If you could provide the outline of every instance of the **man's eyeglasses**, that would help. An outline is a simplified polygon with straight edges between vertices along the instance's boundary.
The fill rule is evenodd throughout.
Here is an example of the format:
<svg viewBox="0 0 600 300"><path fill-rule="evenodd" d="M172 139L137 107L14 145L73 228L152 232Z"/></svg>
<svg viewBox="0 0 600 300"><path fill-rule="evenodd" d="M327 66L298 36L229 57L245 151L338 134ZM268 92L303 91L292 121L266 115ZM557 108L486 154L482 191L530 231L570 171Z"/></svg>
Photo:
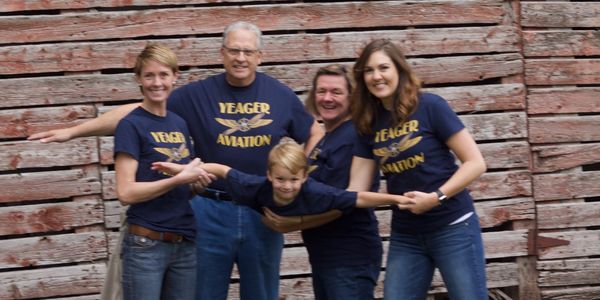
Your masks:
<svg viewBox="0 0 600 300"><path fill-rule="evenodd" d="M252 57L256 55L256 54L260 52L261 51L257 49L251 50L253 49L246 49L230 48L224 45L222 47L226 50L227 54L231 55L232 56L237 56L241 53L242 53L247 57Z"/></svg>

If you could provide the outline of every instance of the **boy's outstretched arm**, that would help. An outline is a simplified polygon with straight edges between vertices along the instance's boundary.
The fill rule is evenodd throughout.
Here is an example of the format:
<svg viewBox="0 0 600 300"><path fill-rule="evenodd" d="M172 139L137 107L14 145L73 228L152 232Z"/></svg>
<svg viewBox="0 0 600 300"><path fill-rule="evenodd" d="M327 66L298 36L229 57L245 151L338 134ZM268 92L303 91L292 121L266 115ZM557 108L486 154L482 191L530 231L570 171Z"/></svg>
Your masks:
<svg viewBox="0 0 600 300"><path fill-rule="evenodd" d="M397 205L401 209L410 209L416 202L415 200L405 196L391 194L371 192L358 192L356 204L356 207L362 208L375 207L385 205Z"/></svg>
<svg viewBox="0 0 600 300"><path fill-rule="evenodd" d="M95 118L71 127L61 129L57 129L36 133L28 137L28 140L39 140L44 143L51 142L63 142L68 141L74 138L88 136L94 136L109 135L113 134L120 120L127 115L127 114L140 105L140 103L133 103L120 106L105 113Z"/></svg>

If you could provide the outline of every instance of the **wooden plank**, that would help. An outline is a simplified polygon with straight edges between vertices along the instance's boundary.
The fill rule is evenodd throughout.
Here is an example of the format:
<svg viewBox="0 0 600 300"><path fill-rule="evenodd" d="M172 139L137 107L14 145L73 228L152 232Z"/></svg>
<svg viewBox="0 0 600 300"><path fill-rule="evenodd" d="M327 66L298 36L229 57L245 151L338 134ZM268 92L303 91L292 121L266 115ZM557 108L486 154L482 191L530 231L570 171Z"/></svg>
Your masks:
<svg viewBox="0 0 600 300"><path fill-rule="evenodd" d="M65 266L57 268L49 268L30 270L7 272L0 272L0 299L20 299L41 298L57 296L62 296L97 293L101 292L104 277L106 273L106 267L104 263L91 264L71 266Z"/></svg>
<svg viewBox="0 0 600 300"><path fill-rule="evenodd" d="M600 143L586 143L584 144L564 144L541 146L533 146L531 149L533 156L533 162L532 171L535 173L551 172L569 169L585 165L597 163L600 159Z"/></svg>
<svg viewBox="0 0 600 300"><path fill-rule="evenodd" d="M41 266L79 262L85 262L103 259L107 259L107 242L104 232L86 232L82 233L43 236L4 240L2 243L2 252L0 252L0 269L28 267L31 266Z"/></svg>
<svg viewBox="0 0 600 300"><path fill-rule="evenodd" d="M543 204L537 205L537 220L538 228L543 229L568 228L582 227L599 226L600 224L600 202L584 202L580 203L571 203Z"/></svg>
<svg viewBox="0 0 600 300"><path fill-rule="evenodd" d="M600 3L588 2L566 2L555 1L551 2L521 2L521 26L526 27L554 27L558 28L563 27L600 27L600 19L596 17L600 14Z"/></svg>
<svg viewBox="0 0 600 300"><path fill-rule="evenodd" d="M474 139L478 141L521 138L527 137L527 115L523 112L509 112L505 113L480 114L474 115L461 115L460 118L468 129Z"/></svg>
<svg viewBox="0 0 600 300"><path fill-rule="evenodd" d="M0 143L0 171L23 169L26 168L35 168L61 166L81 165L95 163L99 162L98 155L97 138L91 137L89 138L81 138L62 143L44 143L32 141L27 141L5 142Z"/></svg>
<svg viewBox="0 0 600 300"><path fill-rule="evenodd" d="M532 189L531 176L528 171L505 171L503 172L489 172L485 173L468 187L473 198L482 200L489 199L515 197L527 197L532 196Z"/></svg>
<svg viewBox="0 0 600 300"><path fill-rule="evenodd" d="M562 85L591 84L597 84L600 80L600 59L566 59L529 59L525 60L525 80L527 85Z"/></svg>
<svg viewBox="0 0 600 300"><path fill-rule="evenodd" d="M141 99L138 86L134 79L132 74L112 74L108 75L81 75L50 77L7 79L0 80L0 89L4 89L4 101L0 101L0 108L7 107L59 104L128 101L132 99ZM429 83L467 82L512 75L522 72L522 64L520 54L498 54L492 55L464 56L409 60L422 79ZM276 78L297 91L306 91L311 85L311 80L317 69L328 64L322 63L302 64L267 66L260 67L259 70ZM178 84L183 84L204 78L222 72L222 69L204 69L181 73ZM353 63L342 63L351 68ZM111 87L99 90L99 86Z"/></svg>
<svg viewBox="0 0 600 300"><path fill-rule="evenodd" d="M538 261L537 266L539 273L539 285L543 287L553 287L573 285L600 284L600 259L596 258L589 259L574 259L545 261Z"/></svg>
<svg viewBox="0 0 600 300"><path fill-rule="evenodd" d="M389 26L397 26L477 24L500 24L505 13L502 1L494 0L482 0L478 1L444 1L410 2L385 1L377 2L289 4L287 5L246 5L241 10L239 6L192 7L165 9L148 9L141 11L112 11L68 14L60 15L39 15L34 18L27 16L8 16L0 19L0 39L6 43L28 43L50 41L94 40L103 39L119 39L148 36L216 34L222 32L223 28L233 20L245 20L255 23L265 32L276 30L282 31L339 28L352 28L359 24L363 28Z"/></svg>
<svg viewBox="0 0 600 300"><path fill-rule="evenodd" d="M410 64L415 71L425 84L472 82L493 78L505 77L522 73L523 69L522 57L519 54L513 53L508 54L464 56L446 58L416 59L409 60Z"/></svg>
<svg viewBox="0 0 600 300"><path fill-rule="evenodd" d="M423 88L426 91L438 94L446 99L455 112L459 113L464 112L479 112L490 111L513 110L524 110L526 106L525 89L523 84L497 84L491 85L463 86L457 87Z"/></svg>
<svg viewBox="0 0 600 300"><path fill-rule="evenodd" d="M0 12L17 12L43 10L77 10L95 8L101 7L106 8L112 8L138 6L149 6L168 5L170 6L180 4L180 5L203 4L239 2L244 2L248 0L130 0L126 1L106 0L89 0L83 1L61 0L54 0L50 1L44 0L3 0L2 6L0 6Z"/></svg>
<svg viewBox="0 0 600 300"><path fill-rule="evenodd" d="M529 144L524 141L519 141L515 142L491 143L478 144L478 146L484 157L488 169L519 168L525 168L529 166L530 154Z"/></svg>
<svg viewBox="0 0 600 300"><path fill-rule="evenodd" d="M105 171L101 173L102 191L102 198L106 200L109 199L117 199L116 190L116 183L115 172L113 171Z"/></svg>
<svg viewBox="0 0 600 300"><path fill-rule="evenodd" d="M96 177L86 175L82 170L65 170L63 171L54 171L14 174L0 175L0 184L3 188L0 192L0 203L12 202L28 200L57 199L65 198L75 196L87 195L100 193L100 183Z"/></svg>
<svg viewBox="0 0 600 300"><path fill-rule="evenodd" d="M486 259L497 258L517 257L522 256L527 256L528 250L528 230L522 229L524 230L515 230L492 232L486 232L482 233L485 251L485 255Z"/></svg>
<svg viewBox="0 0 600 300"><path fill-rule="evenodd" d="M479 217L479 221L482 228L489 228L499 226L508 222L523 220L536 220L535 206L533 198L512 198L508 199L489 201L479 201L475 202L476 211Z"/></svg>
<svg viewBox="0 0 600 300"><path fill-rule="evenodd" d="M104 226L108 229L117 229L120 227L122 214L124 214L128 207L123 205L118 201L103 201L104 205Z"/></svg>
<svg viewBox="0 0 600 300"><path fill-rule="evenodd" d="M551 232L540 232L537 234L541 237L545 237L563 240L568 242L568 245L564 245L547 248L538 248L538 256L540 260L566 258L571 258L591 256L596 256L600 251L600 230L587 230L585 231L573 231Z"/></svg>
<svg viewBox="0 0 600 300"><path fill-rule="evenodd" d="M555 57L564 56L589 56L600 55L600 34L594 30L568 30L528 31L523 31L523 49L525 57L534 57L551 56Z"/></svg>
<svg viewBox="0 0 600 300"><path fill-rule="evenodd" d="M20 138L28 136L34 133L57 128L72 126L82 122L83 118L95 117L95 110L93 106L85 105L76 105L78 106L60 107L52 107L5 110L0 110L0 123L4 125L0 129L0 138Z"/></svg>
<svg viewBox="0 0 600 300"><path fill-rule="evenodd" d="M596 300L600 299L598 295L600 295L600 287L596 286L589 287L571 287L567 288L563 287L554 289L543 289L541 292L542 299L547 300L578 300L582 299L591 300Z"/></svg>
<svg viewBox="0 0 600 300"><path fill-rule="evenodd" d="M85 201L30 205L4 207L0 207L0 235L12 235L29 233L52 232L69 230L83 226L103 223L103 207L100 200L87 200Z"/></svg>
<svg viewBox="0 0 600 300"><path fill-rule="evenodd" d="M113 149L114 145L114 137L110 136L104 136L99 138L99 153L100 163L103 165L109 165L114 163L114 153Z"/></svg>
<svg viewBox="0 0 600 300"><path fill-rule="evenodd" d="M396 42L406 56L506 52L517 52L519 37L516 28L507 26L495 26L493 27L476 27L466 30L459 28L418 29L310 34L265 35L264 40L264 52L262 63L283 62L299 62L348 59L354 61L362 48L371 40L377 38L386 38ZM60 72L64 70L75 71L89 71L116 68L120 69L133 67L136 57L147 42L156 40L127 40L122 41L41 44L37 45L23 45L3 47L0 53L0 61L8 62L0 66L0 74L14 74ZM199 66L214 65L214 61L221 61L220 49L222 41L220 37L165 39L159 41L172 48L177 55L179 66ZM119 55L115 55L114 49L119 49Z"/></svg>
<svg viewBox="0 0 600 300"><path fill-rule="evenodd" d="M533 175L533 187L535 191L535 201L558 200L562 200L580 198L600 196L600 185L597 183L600 182L600 171L591 171L587 172L551 174L537 174Z"/></svg>
<svg viewBox="0 0 600 300"><path fill-rule="evenodd" d="M529 88L527 98L527 112L531 115L539 114L574 113L583 113L600 112L600 88L594 87L558 87L556 88Z"/></svg>
<svg viewBox="0 0 600 300"><path fill-rule="evenodd" d="M551 143L570 142L593 141L600 141L600 116L595 115L589 116L563 116L541 117L533 117L529 118L529 141L532 143Z"/></svg>

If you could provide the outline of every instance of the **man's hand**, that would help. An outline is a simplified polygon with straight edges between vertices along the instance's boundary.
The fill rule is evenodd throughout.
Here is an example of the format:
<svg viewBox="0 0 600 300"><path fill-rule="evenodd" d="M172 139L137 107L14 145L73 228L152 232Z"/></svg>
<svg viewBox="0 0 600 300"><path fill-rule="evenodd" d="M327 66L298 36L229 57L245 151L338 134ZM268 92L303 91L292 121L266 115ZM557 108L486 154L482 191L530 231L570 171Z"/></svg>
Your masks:
<svg viewBox="0 0 600 300"><path fill-rule="evenodd" d="M37 133L32 135L27 138L29 140L38 140L43 143L56 142L65 142L71 140L73 137L71 128L65 128L63 129L58 129Z"/></svg>
<svg viewBox="0 0 600 300"><path fill-rule="evenodd" d="M298 226L302 223L302 216L290 216L288 217L280 216L274 213L270 209L263 207L264 216L262 217L262 221L266 226L275 231L282 233L298 230Z"/></svg>

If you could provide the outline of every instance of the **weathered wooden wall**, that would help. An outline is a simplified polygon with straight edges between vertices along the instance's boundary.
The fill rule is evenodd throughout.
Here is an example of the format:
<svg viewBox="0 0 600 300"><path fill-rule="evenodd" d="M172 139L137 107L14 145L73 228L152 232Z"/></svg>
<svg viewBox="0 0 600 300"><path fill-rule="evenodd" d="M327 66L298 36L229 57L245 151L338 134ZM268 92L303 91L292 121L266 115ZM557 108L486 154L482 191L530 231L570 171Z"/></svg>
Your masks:
<svg viewBox="0 0 600 300"><path fill-rule="evenodd" d="M261 70L285 82L304 98L315 69L332 61L351 65L364 44L376 37L388 37L400 45L428 89L446 97L477 140L488 163L488 172L471 186L484 232L489 292L497 299L503 295L515 299L600 299L600 74L600 1L570 2L500 0L398 1L330 1L108 0L79 1L3 0L0 4L0 202L0 299L58 298L63 299L98 299L121 208L115 198L111 137L83 138L66 143L45 144L24 140L31 133L73 125L93 117L115 105L141 99L131 71L134 58L148 41L162 41L177 51L183 71L180 84L222 72L218 51L223 27L236 19L255 22L265 33L265 56ZM281 271L281 295L286 299L310 299L312 293L306 252L297 233L287 235ZM389 237L389 209L378 210L382 238ZM431 290L432 299L445 292L440 276L436 274ZM230 298L238 294L234 275Z"/></svg>

